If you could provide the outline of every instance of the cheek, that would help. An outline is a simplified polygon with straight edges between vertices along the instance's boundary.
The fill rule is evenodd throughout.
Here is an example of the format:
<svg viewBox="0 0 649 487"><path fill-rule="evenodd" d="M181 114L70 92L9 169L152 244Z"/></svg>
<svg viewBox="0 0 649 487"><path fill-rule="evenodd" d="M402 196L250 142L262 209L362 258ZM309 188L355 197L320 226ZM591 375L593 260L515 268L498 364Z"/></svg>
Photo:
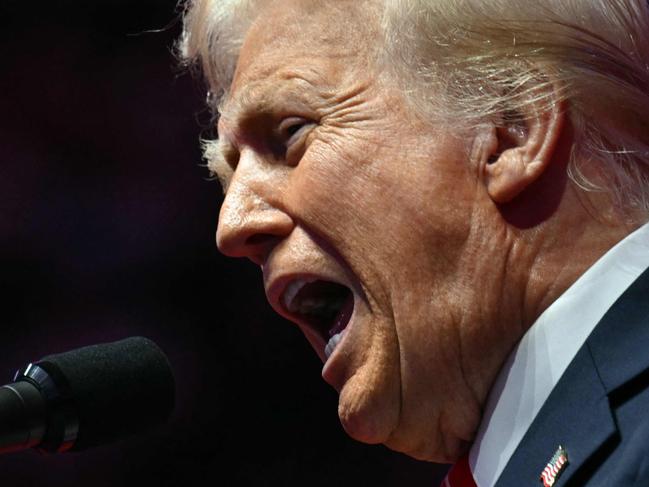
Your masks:
<svg viewBox="0 0 649 487"><path fill-rule="evenodd" d="M291 175L290 189L287 193L288 199L287 203L296 214L315 229L324 233L334 246L343 245L351 240L357 245L363 245L363 241L385 225L384 216L389 209L391 196L385 192L389 185L377 176L376 166L358 160L358 155L351 151L344 156L329 146L311 150Z"/></svg>
<svg viewBox="0 0 649 487"><path fill-rule="evenodd" d="M319 236L338 252L362 281L372 300L388 313L391 300L396 300L400 289L420 294L416 287L430 288L440 282L454 279L456 266L469 231L472 200L475 189L460 151L443 140L431 148L404 155L410 143L401 148L385 147L373 148L367 143L358 144L358 150L351 143L345 156L334 146L322 143L311 148L299 166L291 173L286 198L287 207L313 232ZM437 152L442 155L435 158L429 154Z"/></svg>
<svg viewBox="0 0 649 487"><path fill-rule="evenodd" d="M472 194L469 186L462 188L450 181L468 181L461 162L455 165L431 160L402 161L394 154L383 154L370 162L366 159L355 160L352 155L343 160L336 154L320 152L297 168L291 176L290 205L303 220L323 232L340 251L377 256L383 254L391 260L403 257L419 259L452 252L459 247L468 227Z"/></svg>

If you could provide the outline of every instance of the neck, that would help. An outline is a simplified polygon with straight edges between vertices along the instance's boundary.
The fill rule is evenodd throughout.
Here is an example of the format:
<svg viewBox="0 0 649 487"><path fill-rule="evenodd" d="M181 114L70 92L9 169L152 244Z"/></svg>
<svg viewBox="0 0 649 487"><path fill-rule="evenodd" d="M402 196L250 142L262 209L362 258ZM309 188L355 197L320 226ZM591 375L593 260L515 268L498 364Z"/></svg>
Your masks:
<svg viewBox="0 0 649 487"><path fill-rule="evenodd" d="M559 206L552 216L541 225L531 229L519 231L513 245L527 249L519 254L525 256L527 266L519 262L511 262L511 268L520 270L516 281L522 283L525 290L525 298L522 302L521 316L524 330L530 327L547 307L561 295L590 267L610 249L630 233L640 226L638 223L629 223L629 219L620 212L613 210L608 197L604 194L585 195L582 191L569 182ZM516 256L518 252L512 252L511 256Z"/></svg>
<svg viewBox="0 0 649 487"><path fill-rule="evenodd" d="M484 343L490 343L490 356L479 361L469 360L465 366L471 384L478 384L474 392L476 397L484 401L499 370L510 351L543 312L589 268L612 247L639 226L627 224L620 214L595 210L612 207L604 203L604 195L598 195L586 205L583 192L568 181L550 216L544 214L543 220L532 225L517 225L508 220L507 209L500 209L500 213L490 220L494 228L500 228L498 239L485 243L490 248L498 247L497 254L491 254L492 270L490 288L501 289L500 293L481 293L475 296L480 302L481 316L486 332L495 335L490 337L481 336L481 340L466 346L467 356L483 356ZM543 214L551 203L551 198L537 193L530 204L543 205L540 210L520 205L516 211L533 216ZM493 269L503 271L493 273Z"/></svg>

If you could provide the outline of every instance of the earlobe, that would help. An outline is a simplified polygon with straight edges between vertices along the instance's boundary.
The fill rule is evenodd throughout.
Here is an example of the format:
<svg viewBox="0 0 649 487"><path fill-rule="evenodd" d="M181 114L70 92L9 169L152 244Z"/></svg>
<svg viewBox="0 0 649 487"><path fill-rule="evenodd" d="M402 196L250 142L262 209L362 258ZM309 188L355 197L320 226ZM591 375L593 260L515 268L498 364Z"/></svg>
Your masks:
<svg viewBox="0 0 649 487"><path fill-rule="evenodd" d="M546 171L552 162L562 130L565 116L563 102L556 102L548 106L539 107L532 103L527 106L526 112L508 120L504 120L501 126L493 129L493 136L497 141L491 145L495 148L485 161L483 173L485 186L490 197L497 204L507 203L524 191Z"/></svg>

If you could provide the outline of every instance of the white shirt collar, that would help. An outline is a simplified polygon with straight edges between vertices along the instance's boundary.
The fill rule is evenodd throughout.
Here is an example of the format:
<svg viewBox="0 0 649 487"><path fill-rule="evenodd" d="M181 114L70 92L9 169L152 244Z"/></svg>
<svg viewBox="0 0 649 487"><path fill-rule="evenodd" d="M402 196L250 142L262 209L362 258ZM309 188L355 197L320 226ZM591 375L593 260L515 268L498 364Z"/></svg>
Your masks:
<svg viewBox="0 0 649 487"><path fill-rule="evenodd" d="M524 435L554 387L580 348L602 317L618 298L649 265L649 222L628 236L611 249L583 274L578 280L544 311L511 353L501 370L491 390L477 435L469 454L469 462L478 487L490 487L494 485Z"/></svg>

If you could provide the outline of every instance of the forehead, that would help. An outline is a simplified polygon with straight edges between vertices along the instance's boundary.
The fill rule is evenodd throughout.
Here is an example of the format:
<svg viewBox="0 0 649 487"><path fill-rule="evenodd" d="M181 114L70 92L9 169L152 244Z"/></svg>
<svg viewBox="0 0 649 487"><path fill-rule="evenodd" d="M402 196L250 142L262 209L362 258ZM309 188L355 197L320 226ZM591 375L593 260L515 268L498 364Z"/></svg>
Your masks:
<svg viewBox="0 0 649 487"><path fill-rule="evenodd" d="M367 72L379 43L379 9L375 0L342 0L332 1L310 0L278 0L269 4L260 14L246 35L239 57L233 81L223 107L223 116L229 112L240 111L242 103L259 103L261 99L275 97L274 91L284 84L305 84L313 88L332 89L360 71Z"/></svg>

